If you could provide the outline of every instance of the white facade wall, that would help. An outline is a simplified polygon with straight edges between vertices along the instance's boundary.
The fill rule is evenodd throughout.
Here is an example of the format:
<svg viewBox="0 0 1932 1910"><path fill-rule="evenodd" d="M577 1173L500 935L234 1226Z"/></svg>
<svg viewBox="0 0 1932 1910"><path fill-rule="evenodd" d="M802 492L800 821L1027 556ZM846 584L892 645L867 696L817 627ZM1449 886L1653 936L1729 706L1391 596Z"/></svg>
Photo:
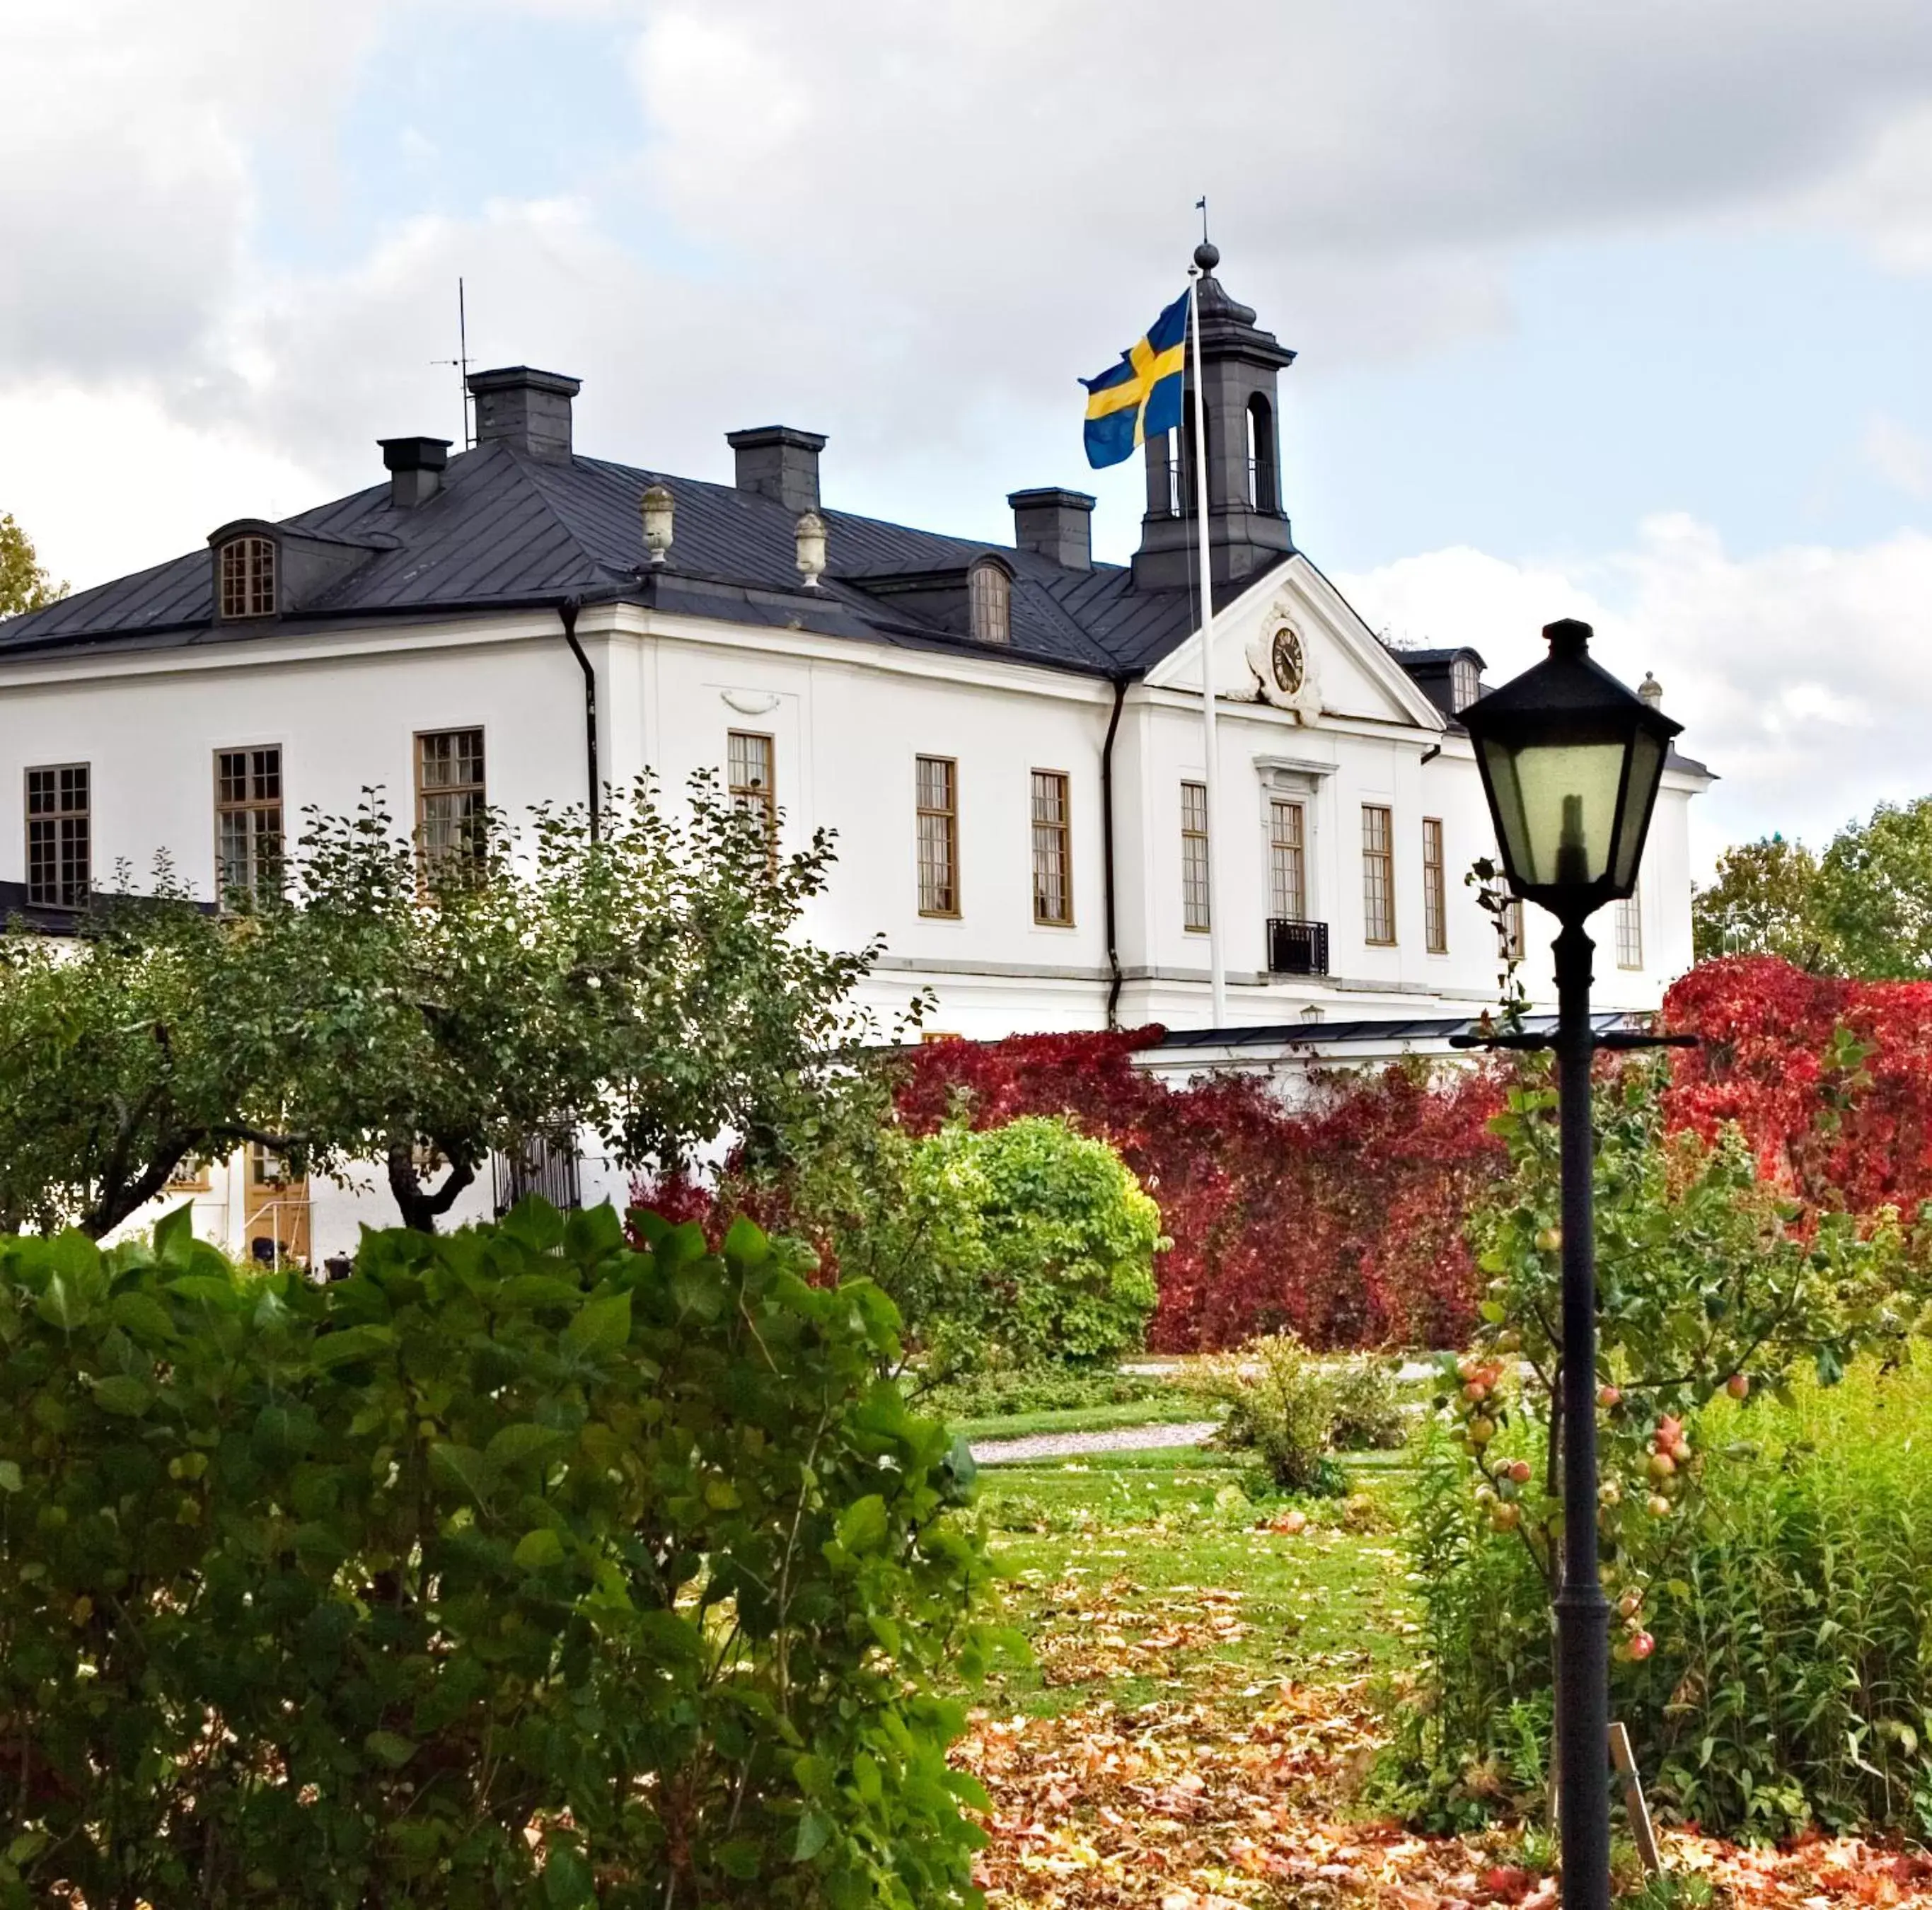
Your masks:
<svg viewBox="0 0 1932 1910"><path fill-rule="evenodd" d="M672 799L694 770L722 770L730 730L770 735L788 844L823 826L838 832L838 868L808 928L821 941L851 947L882 935L886 950L864 997L889 1026L920 991L937 997L927 1028L971 1037L1106 1026L1109 988L1100 765L1114 691L1095 679L964 649L908 649L605 607L585 609L578 631L598 675L602 774L619 784L648 768ZM1475 1012L1497 994L1496 940L1462 874L1494 845L1472 754L1316 571L1298 558L1223 610L1216 648L1221 811L1214 824L1232 1024ZM140 886L158 852L205 895L214 889L214 754L224 748L279 744L290 835L306 805L344 812L380 785L400 826L413 821L413 738L421 730L483 729L489 801L514 816L539 801L581 802L586 789L583 679L554 615L537 612L0 662L0 880L25 880L24 770L34 765L91 765L94 880L110 888L122 862ZM1208 937L1183 925L1180 784L1203 776L1198 650L1190 643L1126 691L1114 754L1115 903L1120 1022L1202 1027L1208 1020ZM1618 968L1611 910L1598 918L1597 1000L1603 1007L1650 1008L1690 959L1688 804L1705 778L1672 772L1660 800L1642 874L1643 967ZM1331 974L1304 979L1267 975L1268 799L1277 793L1305 804L1309 916L1329 924ZM917 910L914 762L922 753L957 762L961 909L957 919L922 918ZM1062 928L1034 922L1030 871L1030 772L1060 771L1070 784L1073 923ZM1363 804L1392 811L1396 942L1376 948L1364 937ZM346 1249L360 1221L392 1218L386 1189L372 1171L365 1190L316 1188L310 1212L314 1255ZM1310 682L1298 701L1264 701L1252 646L1286 616L1308 649ZM1448 951L1424 946L1423 818L1444 824ZM241 1195L220 1174L199 1204L208 1231L235 1241ZM1548 931L1531 910L1524 978L1533 1000L1551 999ZM490 1192L478 1186L452 1217L482 1213ZM591 1162L588 1181L617 1188L607 1166Z"/></svg>

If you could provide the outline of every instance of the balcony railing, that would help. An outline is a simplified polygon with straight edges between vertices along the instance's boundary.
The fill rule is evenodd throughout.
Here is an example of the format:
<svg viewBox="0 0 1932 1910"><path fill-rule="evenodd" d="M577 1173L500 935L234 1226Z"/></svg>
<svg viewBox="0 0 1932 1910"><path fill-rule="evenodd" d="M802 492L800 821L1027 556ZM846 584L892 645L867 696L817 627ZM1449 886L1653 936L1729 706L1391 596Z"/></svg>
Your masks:
<svg viewBox="0 0 1932 1910"><path fill-rule="evenodd" d="M1324 922L1271 918L1268 920L1268 967L1272 974L1324 976L1329 972L1329 925Z"/></svg>

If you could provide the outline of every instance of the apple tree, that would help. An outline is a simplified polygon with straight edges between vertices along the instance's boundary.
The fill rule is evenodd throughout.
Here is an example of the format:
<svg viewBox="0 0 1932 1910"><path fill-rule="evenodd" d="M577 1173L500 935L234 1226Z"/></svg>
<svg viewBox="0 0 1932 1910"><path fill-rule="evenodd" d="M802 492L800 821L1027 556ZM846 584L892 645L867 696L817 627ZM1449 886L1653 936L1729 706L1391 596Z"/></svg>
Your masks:
<svg viewBox="0 0 1932 1910"><path fill-rule="evenodd" d="M1599 1532L1604 1578L1622 1626L1615 1650L1630 1659L1647 1657L1656 1642L1646 1625L1646 1592L1695 1520L1705 1465L1691 1436L1697 1411L1721 1391L1743 1400L1764 1390L1782 1395L1801 1366L1831 1384L1860 1351L1906 1335L1924 1301L1917 1246L1891 1209L1865 1218L1808 1209L1760 1178L1750 1147L1734 1128L1711 1141L1667 1128L1662 1099L1668 1063L1650 1058L1600 1073L1596 1087L1595 1209L1598 1324ZM1561 1570L1562 1449L1560 1189L1556 1097L1546 1064L1526 1063L1495 1127L1508 1146L1513 1171L1472 1222L1487 1286L1472 1347L1444 1358L1441 1409L1464 1458L1468 1486L1493 1528L1517 1535L1552 1594Z"/></svg>

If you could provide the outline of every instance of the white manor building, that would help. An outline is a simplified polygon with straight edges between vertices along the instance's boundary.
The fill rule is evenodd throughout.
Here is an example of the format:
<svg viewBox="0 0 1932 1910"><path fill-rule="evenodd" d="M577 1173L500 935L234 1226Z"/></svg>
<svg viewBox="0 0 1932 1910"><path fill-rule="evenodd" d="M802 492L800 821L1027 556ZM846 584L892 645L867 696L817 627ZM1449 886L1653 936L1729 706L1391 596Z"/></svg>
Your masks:
<svg viewBox="0 0 1932 1910"><path fill-rule="evenodd" d="M1471 749L1455 714L1478 693L1479 655L1386 647L1292 540L1278 484L1275 380L1293 358L1220 286L1205 247L1201 291L1221 806L1216 849L1230 1028L1208 1027L1206 821L1191 430L1148 445L1143 542L1126 566L1091 560L1089 496L1059 489L1014 492L1012 544L994 546L846 514L820 502L820 436L783 426L733 433L736 483L702 483L574 454L574 379L520 367L475 374L476 448L421 436L381 439L385 481L280 523L245 519L215 529L207 548L0 624L0 911L56 931L118 862L145 869L161 850L211 899L308 805L346 812L372 784L432 835L479 800L512 814L653 770L672 794L694 769L718 769L748 802L776 806L784 838L836 829L839 867L811 931L842 946L886 937L868 999L889 1021L917 991L937 997L928 1029L970 1037L1161 1022L1173 1032L1151 1064L1184 1068L1431 1051L1496 996L1498 936L1463 874L1495 846ZM1647 1010L1691 959L1687 810L1710 773L1672 754L1636 895L1597 922L1598 1006ZM194 1191L202 1230L240 1249L260 1238L316 1258L352 1244L357 1220L394 1219L385 1189L291 1189L240 1159ZM1546 936L1532 911L1523 974L1534 1000L1550 996ZM488 1212L494 1189L484 1176L452 1219Z"/></svg>

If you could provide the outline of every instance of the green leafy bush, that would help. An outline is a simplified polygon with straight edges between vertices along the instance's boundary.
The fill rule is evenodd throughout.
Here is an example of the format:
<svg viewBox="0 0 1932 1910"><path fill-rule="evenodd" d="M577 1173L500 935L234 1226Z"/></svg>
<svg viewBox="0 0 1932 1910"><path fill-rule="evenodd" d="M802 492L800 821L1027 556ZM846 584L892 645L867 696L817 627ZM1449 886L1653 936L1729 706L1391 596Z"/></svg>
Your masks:
<svg viewBox="0 0 1932 1910"><path fill-rule="evenodd" d="M1204 1397L1224 1405L1227 1412L1218 1438L1224 1447L1254 1452L1278 1489L1288 1492L1330 1494L1346 1490L1346 1480L1331 1457L1336 1417L1334 1386L1330 1372L1294 1336L1286 1333L1257 1337L1238 1351L1204 1362L1196 1384Z"/></svg>
<svg viewBox="0 0 1932 1910"><path fill-rule="evenodd" d="M988 1419L1094 1407L1132 1405L1166 1396L1170 1399L1185 1396L1156 1377L1100 1369L1028 1367L968 1374L938 1385L918 1397L921 1411L947 1421Z"/></svg>
<svg viewBox="0 0 1932 1910"><path fill-rule="evenodd" d="M26 1906L76 1891L92 1904L358 1906L965 1904L975 1784L945 1767L962 1713L928 1692L942 1658L972 1676L989 1639L969 1616L988 1570L977 1540L952 1519L970 1464L938 1426L910 1417L887 1371L899 1357L892 1305L869 1283L809 1286L792 1251L743 1222L712 1255L696 1230L645 1221L646 1250L630 1251L609 1208L563 1219L532 1202L498 1225L441 1238L405 1231L365 1234L352 1277L330 1285L236 1273L172 1215L153 1240L103 1252L77 1234L0 1241L0 1768L7 1798L0 1904Z"/></svg>
<svg viewBox="0 0 1932 1910"><path fill-rule="evenodd" d="M1384 1357L1364 1354L1331 1362L1327 1369L1331 1414L1330 1442L1342 1451L1395 1450L1404 1446L1410 1429L1396 1376L1396 1363Z"/></svg>
<svg viewBox="0 0 1932 1910"><path fill-rule="evenodd" d="M956 1123L915 1138L892 1109L890 1072L859 1069L824 1099L811 1124L812 1149L772 1174L747 1159L734 1159L715 1182L678 1174L640 1180L634 1190L638 1204L671 1217L697 1219L714 1238L740 1212L811 1242L827 1267L872 1280L893 1299L927 1384L1100 1365L1141 1347L1156 1298L1152 1260L1163 1247L1159 1210L1108 1142L1083 1135L1064 1118L1029 1117L978 1132Z"/></svg>
<svg viewBox="0 0 1932 1910"><path fill-rule="evenodd" d="M923 1296L918 1311L944 1364L988 1363L1016 1367L1054 1361L1090 1363L1114 1360L1141 1346L1157 1297L1152 1260L1161 1243L1160 1210L1110 1144L1082 1135L1062 1117L1029 1117L981 1132L952 1124L916 1144L918 1182L944 1187L970 1220L976 1245L949 1264L944 1288Z"/></svg>
<svg viewBox="0 0 1932 1910"><path fill-rule="evenodd" d="M1678 1529L1672 1553L1646 1586L1612 1576L1612 1599L1636 1595L1656 1640L1653 1656L1612 1662L1612 1712L1631 1729L1653 1806L1715 1831L1781 1837L1814 1822L1832 1830L1880 1827L1921 1838L1932 1835L1932 1674L1924 1650L1932 1618L1932 1367L1924 1361L1892 1372L1868 1362L1834 1388L1804 1381L1784 1402L1714 1400L1694 1423L1707 1467L1700 1516ZM1546 1596L1541 1576L1517 1533L1498 1531L1468 1498L1456 1454L1438 1437L1425 1462L1417 1535L1436 1676L1430 1708L1412 1717L1408 1751L1425 1816L1471 1818L1500 1807L1536 1807L1549 1750L1550 1666Z"/></svg>

